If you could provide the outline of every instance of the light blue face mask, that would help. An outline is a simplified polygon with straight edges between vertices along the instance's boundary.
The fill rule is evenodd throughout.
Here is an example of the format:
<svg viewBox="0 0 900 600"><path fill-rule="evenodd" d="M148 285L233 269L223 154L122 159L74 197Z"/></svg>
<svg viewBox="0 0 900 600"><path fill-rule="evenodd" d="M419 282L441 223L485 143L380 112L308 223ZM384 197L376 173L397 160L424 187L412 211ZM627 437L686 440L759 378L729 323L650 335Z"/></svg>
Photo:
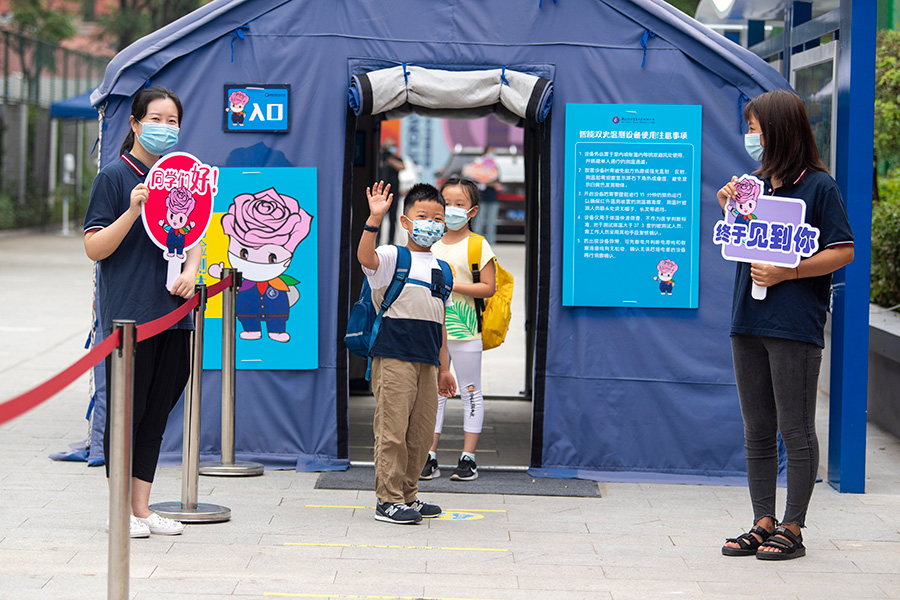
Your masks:
<svg viewBox="0 0 900 600"><path fill-rule="evenodd" d="M750 156L752 158L757 161L761 161L764 152L764 148L761 144L761 133L749 133L744 135L744 145L745 149Z"/></svg>
<svg viewBox="0 0 900 600"><path fill-rule="evenodd" d="M143 148L153 155L161 155L175 145L178 141L179 128L168 124L147 122L142 124L142 130L138 140Z"/></svg>
<svg viewBox="0 0 900 600"><path fill-rule="evenodd" d="M412 220L413 227L410 236L414 243L423 248L429 248L443 237L445 228L444 223L438 222L431 220L418 220Z"/></svg>
<svg viewBox="0 0 900 600"><path fill-rule="evenodd" d="M467 210L461 207L447 206L445 210L445 221L448 228L454 231L461 229L469 220L469 213L472 209Z"/></svg>

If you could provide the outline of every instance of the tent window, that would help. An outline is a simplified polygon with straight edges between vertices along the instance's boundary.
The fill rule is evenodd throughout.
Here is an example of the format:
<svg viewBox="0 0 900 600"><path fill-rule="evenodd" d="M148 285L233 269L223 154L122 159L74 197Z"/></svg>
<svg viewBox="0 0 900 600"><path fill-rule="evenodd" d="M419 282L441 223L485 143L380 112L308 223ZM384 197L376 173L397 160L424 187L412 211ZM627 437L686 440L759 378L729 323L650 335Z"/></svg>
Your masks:
<svg viewBox="0 0 900 600"><path fill-rule="evenodd" d="M548 79L506 68L466 71L450 71L403 64L399 66L353 75L349 91L349 104L356 115L381 115L388 120L400 118L413 112L426 116L442 118L478 118L493 113L503 122L520 126L527 122L544 122L550 109L553 95L552 82Z"/></svg>

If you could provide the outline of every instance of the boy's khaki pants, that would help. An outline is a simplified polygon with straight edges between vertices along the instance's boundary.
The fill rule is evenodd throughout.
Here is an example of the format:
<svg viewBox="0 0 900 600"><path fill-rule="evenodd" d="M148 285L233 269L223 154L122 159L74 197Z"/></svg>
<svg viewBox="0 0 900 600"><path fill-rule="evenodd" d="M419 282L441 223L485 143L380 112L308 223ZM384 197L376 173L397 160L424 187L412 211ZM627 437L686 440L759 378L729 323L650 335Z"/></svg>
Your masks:
<svg viewBox="0 0 900 600"><path fill-rule="evenodd" d="M405 361L397 359L374 357L372 365L372 381L376 407L374 419L374 435L375 491L378 502L409 503L416 499L418 490L417 481L428 455L428 451L432 443L438 402L438 366Z"/></svg>

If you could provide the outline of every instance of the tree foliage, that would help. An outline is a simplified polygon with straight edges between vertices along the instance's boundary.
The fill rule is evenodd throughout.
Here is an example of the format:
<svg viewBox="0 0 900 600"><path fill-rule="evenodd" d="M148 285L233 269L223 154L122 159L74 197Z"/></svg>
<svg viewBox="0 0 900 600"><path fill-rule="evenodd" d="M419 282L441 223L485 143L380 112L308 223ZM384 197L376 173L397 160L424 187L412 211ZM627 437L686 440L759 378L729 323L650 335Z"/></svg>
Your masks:
<svg viewBox="0 0 900 600"><path fill-rule="evenodd" d="M877 158L888 162L892 166L900 166L900 32L885 30L878 32L876 53L875 120L875 129L874 144Z"/></svg>
<svg viewBox="0 0 900 600"><path fill-rule="evenodd" d="M55 43L73 37L76 32L71 15L66 11L59 8L51 9L41 0L11 0L10 5L12 14L11 23L13 29L31 36L51 43Z"/></svg>
<svg viewBox="0 0 900 600"><path fill-rule="evenodd" d="M70 14L59 8L51 9L41 0L11 0L10 5L12 14L11 25L13 29L29 37L17 37L12 45L18 55L28 96L31 101L37 102L38 86L42 70L47 69L54 72L55 66L53 45L65 39L73 37L76 31Z"/></svg>
<svg viewBox="0 0 900 600"><path fill-rule="evenodd" d="M116 50L120 51L138 39L165 26L205 4L205 0L118 0L118 5L116 10L106 17L100 19L101 24L116 40Z"/></svg>

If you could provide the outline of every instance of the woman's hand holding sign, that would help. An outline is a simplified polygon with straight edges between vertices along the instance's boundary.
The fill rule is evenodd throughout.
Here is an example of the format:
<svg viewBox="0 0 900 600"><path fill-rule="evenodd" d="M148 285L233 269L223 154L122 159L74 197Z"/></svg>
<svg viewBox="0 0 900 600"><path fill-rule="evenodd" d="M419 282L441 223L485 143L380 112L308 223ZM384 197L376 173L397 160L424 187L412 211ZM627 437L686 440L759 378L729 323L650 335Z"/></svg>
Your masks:
<svg viewBox="0 0 900 600"><path fill-rule="evenodd" d="M139 216L141 213L143 206L149 198L149 189L147 185L143 183L138 183L132 190L130 196L130 210L134 212Z"/></svg>
<svg viewBox="0 0 900 600"><path fill-rule="evenodd" d="M751 278L754 284L762 288L770 287L789 279L797 279L797 268L789 268L781 267L765 263L751 263Z"/></svg>
<svg viewBox="0 0 900 600"><path fill-rule="evenodd" d="M738 181L738 177L732 175L731 181L718 190L717 194L717 198L724 212L727 201L734 198L737 194L737 190L734 184Z"/></svg>

